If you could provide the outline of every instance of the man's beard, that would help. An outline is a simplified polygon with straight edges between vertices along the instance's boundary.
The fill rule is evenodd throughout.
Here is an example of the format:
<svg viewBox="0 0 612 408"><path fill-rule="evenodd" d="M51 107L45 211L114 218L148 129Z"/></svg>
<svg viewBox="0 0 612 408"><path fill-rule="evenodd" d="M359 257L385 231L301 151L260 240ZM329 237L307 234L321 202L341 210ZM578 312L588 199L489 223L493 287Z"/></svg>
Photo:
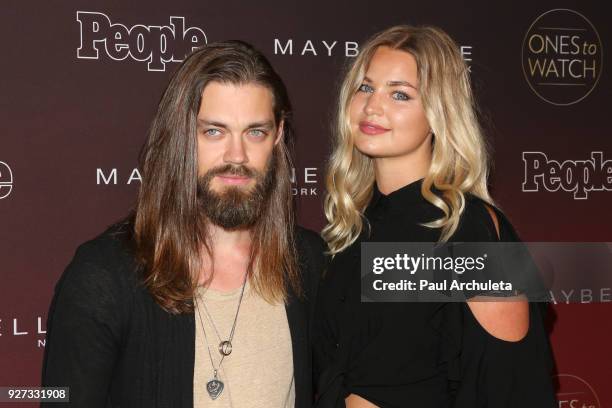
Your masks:
<svg viewBox="0 0 612 408"><path fill-rule="evenodd" d="M208 220L214 224L228 230L245 229L252 227L260 218L267 206L273 187L273 182L276 171L276 159L272 157L263 173L243 165L233 165L229 164L213 168L198 179L197 194L200 207ZM218 175L234 175L251 177L255 179L255 186L248 188L225 186L221 192L213 191L210 185L213 178Z"/></svg>

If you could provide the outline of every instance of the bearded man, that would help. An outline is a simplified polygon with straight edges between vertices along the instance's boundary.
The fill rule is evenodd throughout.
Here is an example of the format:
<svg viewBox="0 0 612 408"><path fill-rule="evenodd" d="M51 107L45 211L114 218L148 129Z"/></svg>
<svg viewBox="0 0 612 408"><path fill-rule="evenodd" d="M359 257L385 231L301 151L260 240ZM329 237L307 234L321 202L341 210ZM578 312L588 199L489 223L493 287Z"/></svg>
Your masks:
<svg viewBox="0 0 612 408"><path fill-rule="evenodd" d="M56 287L47 322L47 337L43 368L43 386L66 386L70 388L70 407L311 407L312 402L310 328L313 298L323 266L323 243L317 234L295 226L290 180L291 108L285 85L265 57L251 46L238 40L210 44L190 55L176 71L162 97L141 156L142 183L133 214L98 237L80 246Z"/></svg>

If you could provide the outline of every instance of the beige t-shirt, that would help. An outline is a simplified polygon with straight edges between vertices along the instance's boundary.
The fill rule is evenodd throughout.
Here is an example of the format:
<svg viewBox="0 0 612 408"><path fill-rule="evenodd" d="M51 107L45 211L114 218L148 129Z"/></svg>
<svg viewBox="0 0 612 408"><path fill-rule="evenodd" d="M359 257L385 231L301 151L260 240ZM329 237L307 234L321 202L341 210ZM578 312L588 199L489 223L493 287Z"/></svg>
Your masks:
<svg viewBox="0 0 612 408"><path fill-rule="evenodd" d="M194 383L194 408L210 407L229 408L287 408L295 406L295 392L291 338L284 304L270 305L253 291L247 283L234 334L231 354L224 359L218 374L219 380L224 383L224 389L217 399L212 400L206 389L207 382L213 379L213 371L202 326L202 320L209 345L210 353L218 369L221 355L218 349L220 341L218 334L226 341L229 337L237 308L241 287L229 293L200 287L197 291L195 318L196 323ZM202 297L206 308L202 304ZM213 325L207 311L212 318Z"/></svg>

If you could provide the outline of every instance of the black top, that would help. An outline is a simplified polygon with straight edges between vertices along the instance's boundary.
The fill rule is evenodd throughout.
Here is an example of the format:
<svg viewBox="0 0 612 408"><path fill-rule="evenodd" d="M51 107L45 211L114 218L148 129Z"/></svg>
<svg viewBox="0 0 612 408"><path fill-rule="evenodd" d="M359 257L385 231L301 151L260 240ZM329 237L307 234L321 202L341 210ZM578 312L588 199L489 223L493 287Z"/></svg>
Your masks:
<svg viewBox="0 0 612 408"><path fill-rule="evenodd" d="M441 230L424 227L418 224L440 218L443 212L423 198L420 192L421 179L385 196L376 187L365 215L371 226L371 236L365 230L355 243L334 257L320 286L317 301L313 342L315 361L317 407L345 407L344 398L353 392L381 407L460 408L536 407L543 408L556 406L551 377L552 359L539 304L530 303L530 327L525 338L516 342L504 341L493 336L480 326L466 303L360 303L360 243L364 241L395 242L437 242ZM495 226L482 200L472 195L467 195L465 209L456 232L449 241L462 242L489 242L498 240ZM505 215L495 208L499 224L501 241L520 241Z"/></svg>
<svg viewBox="0 0 612 408"><path fill-rule="evenodd" d="M58 282L48 316L47 335L42 377L42 386L70 386L70 404L50 403L49 407L75 407L92 408L105 407L146 408L165 407L172 408L193 407L193 381L195 350L195 322L193 313L172 315L160 308L139 280L136 265L127 240L127 231L115 227L95 239L80 246L74 258ZM323 242L316 233L298 228L296 241L299 255L305 298L298 301L294 295L290 294L286 310L292 342L296 401L296 407L305 408L312 406L312 370L309 326L314 305L313 298L323 264Z"/></svg>

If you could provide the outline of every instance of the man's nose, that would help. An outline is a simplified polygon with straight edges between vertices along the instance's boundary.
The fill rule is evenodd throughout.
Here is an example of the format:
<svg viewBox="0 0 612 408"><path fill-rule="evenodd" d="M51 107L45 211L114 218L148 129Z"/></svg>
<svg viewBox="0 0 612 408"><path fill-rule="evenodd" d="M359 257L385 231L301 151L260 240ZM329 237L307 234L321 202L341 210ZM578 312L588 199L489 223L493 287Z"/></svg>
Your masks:
<svg viewBox="0 0 612 408"><path fill-rule="evenodd" d="M248 158L242 137L239 135L232 135L228 140L228 142L224 156L224 160L226 163L239 164L244 164L248 162Z"/></svg>

